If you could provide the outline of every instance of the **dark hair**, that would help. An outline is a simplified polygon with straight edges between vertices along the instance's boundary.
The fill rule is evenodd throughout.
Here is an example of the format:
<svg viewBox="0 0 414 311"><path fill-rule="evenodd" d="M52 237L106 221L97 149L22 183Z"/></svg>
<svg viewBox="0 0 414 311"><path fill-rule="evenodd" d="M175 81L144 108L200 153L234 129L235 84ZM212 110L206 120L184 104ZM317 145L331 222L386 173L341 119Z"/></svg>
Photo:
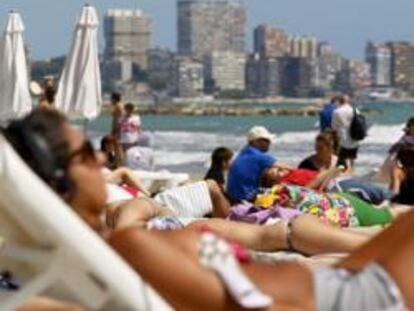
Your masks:
<svg viewBox="0 0 414 311"><path fill-rule="evenodd" d="M259 184L260 189L261 188L270 188L274 186L274 180L271 179L269 173L271 169L272 168L265 169L261 176Z"/></svg>
<svg viewBox="0 0 414 311"><path fill-rule="evenodd" d="M103 137L100 142L100 150L105 153L108 151L108 145L112 144L112 140L110 135L107 135Z"/></svg>
<svg viewBox="0 0 414 311"><path fill-rule="evenodd" d="M63 134L63 125L68 122L65 116L56 110L35 110L21 120L14 120L2 131L7 140L9 141L15 150L34 172L57 192L62 195L67 190L61 181L70 183L66 176L68 165L68 159L70 150L69 145Z"/></svg>
<svg viewBox="0 0 414 311"><path fill-rule="evenodd" d="M398 160L404 168L414 168L414 146L412 145L406 144L401 147L397 154L397 158Z"/></svg>
<svg viewBox="0 0 414 311"><path fill-rule="evenodd" d="M326 145L330 147L333 151L335 154L337 150L339 142L338 143L338 138L336 134L336 132L331 129L327 129L320 133L318 134L316 138L316 142L321 142Z"/></svg>
<svg viewBox="0 0 414 311"><path fill-rule="evenodd" d="M49 104L53 104L55 100L56 91L53 86L49 86L48 88L47 86L44 92L44 96L48 102Z"/></svg>
<svg viewBox="0 0 414 311"><path fill-rule="evenodd" d="M117 103L121 101L121 94L116 92L115 92L111 94L111 102L113 103Z"/></svg>
<svg viewBox="0 0 414 311"><path fill-rule="evenodd" d="M126 104L125 103L124 109L129 111L133 112L135 107L134 104L133 104L129 102Z"/></svg>
<svg viewBox="0 0 414 311"><path fill-rule="evenodd" d="M228 161L233 157L233 151L230 149L226 147L217 147L213 152L211 156L211 167L215 167L221 169L223 169L223 162Z"/></svg>
<svg viewBox="0 0 414 311"><path fill-rule="evenodd" d="M411 117L407 120L406 125L406 126L404 130L407 134L408 132L410 127L413 126L414 126L414 117Z"/></svg>
<svg viewBox="0 0 414 311"><path fill-rule="evenodd" d="M334 95L333 97L332 95L331 102L335 103L339 102L340 98L340 96L338 95Z"/></svg>
<svg viewBox="0 0 414 311"><path fill-rule="evenodd" d="M112 144L113 144L113 139L111 135L107 135L103 137L100 142L100 149L105 155L107 160L107 164L110 169L115 169L116 167L116 159L115 152L110 150L108 146Z"/></svg>
<svg viewBox="0 0 414 311"><path fill-rule="evenodd" d="M338 101L340 104L344 104L347 103L348 99L349 98L345 95L341 95L339 96L338 97Z"/></svg>

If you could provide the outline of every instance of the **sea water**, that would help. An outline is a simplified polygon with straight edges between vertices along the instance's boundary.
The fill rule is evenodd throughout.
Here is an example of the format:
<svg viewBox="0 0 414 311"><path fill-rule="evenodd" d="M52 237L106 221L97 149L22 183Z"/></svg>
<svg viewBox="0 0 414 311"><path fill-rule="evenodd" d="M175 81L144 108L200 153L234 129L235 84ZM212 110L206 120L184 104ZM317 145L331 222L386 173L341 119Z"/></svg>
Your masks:
<svg viewBox="0 0 414 311"><path fill-rule="evenodd" d="M276 143L272 145L270 152L281 161L296 165L304 158L312 153L314 140L318 132L317 124L318 118L314 116L305 117L301 116L179 116L163 116L150 115L142 116L143 128L151 133L157 169L167 169L174 172L185 172L199 176L205 173L212 150L219 146L227 146L237 152L246 144L245 134L253 125L263 125L277 135ZM382 163L391 144L398 140L403 133L404 124L409 117L414 115L414 104L388 103L373 103L358 106L362 109L372 109L377 111L366 116L370 125L369 136L362 142L356 165L357 174L364 174L370 172ZM98 137L110 131L110 115L103 115L88 125L88 131L91 136Z"/></svg>

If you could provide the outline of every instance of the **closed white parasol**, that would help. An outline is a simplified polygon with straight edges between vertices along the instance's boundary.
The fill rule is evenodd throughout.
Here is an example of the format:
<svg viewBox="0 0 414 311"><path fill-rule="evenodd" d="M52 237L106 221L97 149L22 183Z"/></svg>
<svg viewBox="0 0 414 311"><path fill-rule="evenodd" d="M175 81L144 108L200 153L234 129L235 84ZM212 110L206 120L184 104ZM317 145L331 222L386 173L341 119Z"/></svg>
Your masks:
<svg viewBox="0 0 414 311"><path fill-rule="evenodd" d="M101 82L98 53L98 27L99 23L96 11L94 7L87 5L83 7L81 15L76 25L70 52L68 56L59 82L57 94L55 99L56 107L72 118L81 118L89 120L95 118L99 115L102 105Z"/></svg>
<svg viewBox="0 0 414 311"><path fill-rule="evenodd" d="M0 45L0 121L7 121L14 118L21 117L31 111L32 107L32 102L29 90L27 64L23 39L24 24L19 14L12 11L9 15L6 27L3 33Z"/></svg>

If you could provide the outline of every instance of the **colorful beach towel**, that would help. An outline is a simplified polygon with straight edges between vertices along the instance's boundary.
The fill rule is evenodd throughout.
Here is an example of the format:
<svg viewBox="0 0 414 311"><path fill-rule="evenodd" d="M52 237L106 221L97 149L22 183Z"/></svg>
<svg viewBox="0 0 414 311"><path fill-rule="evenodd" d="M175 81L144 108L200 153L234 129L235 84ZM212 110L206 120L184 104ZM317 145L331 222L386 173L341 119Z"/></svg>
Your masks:
<svg viewBox="0 0 414 311"><path fill-rule="evenodd" d="M320 193L308 188L292 185L278 185L266 190L264 193L258 195L254 206L261 209L272 209L281 207L294 209L306 214L315 215L324 222L340 227L354 227L359 225L354 209L350 201L339 194L333 193Z"/></svg>

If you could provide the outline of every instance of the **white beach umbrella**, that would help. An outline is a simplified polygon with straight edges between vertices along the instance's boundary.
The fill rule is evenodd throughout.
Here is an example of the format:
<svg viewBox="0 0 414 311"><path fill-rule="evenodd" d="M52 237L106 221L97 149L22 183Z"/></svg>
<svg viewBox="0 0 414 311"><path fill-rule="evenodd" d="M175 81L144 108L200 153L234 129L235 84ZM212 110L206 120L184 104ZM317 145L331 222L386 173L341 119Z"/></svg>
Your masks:
<svg viewBox="0 0 414 311"><path fill-rule="evenodd" d="M4 121L23 116L32 110L32 102L29 90L27 65L23 37L24 25L19 14L15 12L10 12L5 30L4 30L0 45L0 120Z"/></svg>
<svg viewBox="0 0 414 311"><path fill-rule="evenodd" d="M98 55L98 27L99 23L96 11L94 7L86 5L83 9L75 29L71 49L66 61L59 83L55 101L56 107L72 118L82 118L90 120L98 116L102 107L101 79Z"/></svg>

